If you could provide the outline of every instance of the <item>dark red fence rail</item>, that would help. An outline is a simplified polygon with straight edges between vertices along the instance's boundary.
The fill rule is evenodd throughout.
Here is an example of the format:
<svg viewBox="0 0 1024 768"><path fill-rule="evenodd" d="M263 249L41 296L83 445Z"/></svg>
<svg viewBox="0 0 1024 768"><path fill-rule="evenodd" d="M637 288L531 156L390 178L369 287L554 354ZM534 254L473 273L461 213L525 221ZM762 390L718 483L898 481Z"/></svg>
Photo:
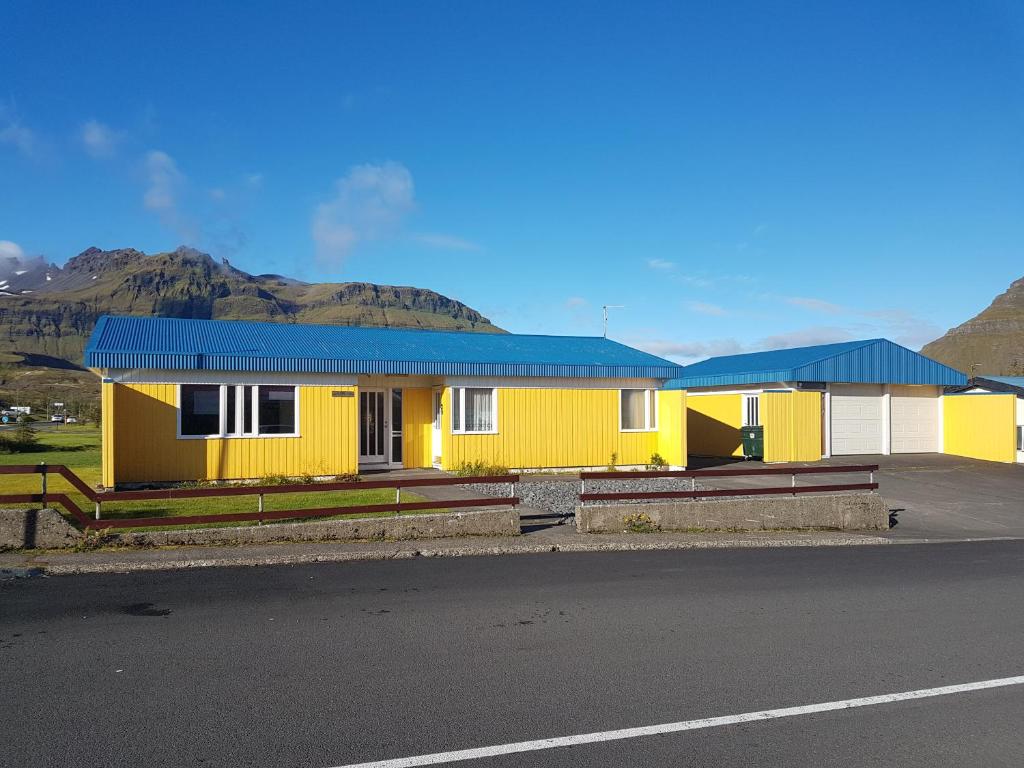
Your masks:
<svg viewBox="0 0 1024 768"><path fill-rule="evenodd" d="M593 501L688 499L770 495L791 495L847 491L876 491L879 485L874 480L874 473L879 470L879 465L843 465L845 466L783 467L731 470L644 471L632 472L580 472L581 483L580 502ZM639 492L623 491L586 493L586 480L613 480L626 481L639 478L687 478L692 480L691 490ZM754 487L718 489L696 489L697 478L713 478L767 476L791 476L790 486ZM797 476L805 475L841 474L848 473L869 473L869 483L822 484L797 486Z"/></svg>
<svg viewBox="0 0 1024 768"><path fill-rule="evenodd" d="M519 501L515 494L515 485L520 479L518 475L471 477L413 478L376 481L305 483L274 485L235 485L206 488L173 488L132 491L96 491L64 465L0 465L0 475L17 474L41 474L41 493L0 495L0 503L57 503L86 528L124 528L205 524L210 523L283 520L390 512L397 514L408 511L511 505L518 505ZM250 512L164 517L101 519L101 503L220 497L257 496L258 510ZM263 507L264 495L378 489L396 490L395 501L390 503L305 509L266 511ZM406 502L401 501L401 489L418 487L484 484L509 484L511 493L508 497L486 497L480 498ZM95 505L95 516L91 519L68 494L47 492L47 477L58 474Z"/></svg>

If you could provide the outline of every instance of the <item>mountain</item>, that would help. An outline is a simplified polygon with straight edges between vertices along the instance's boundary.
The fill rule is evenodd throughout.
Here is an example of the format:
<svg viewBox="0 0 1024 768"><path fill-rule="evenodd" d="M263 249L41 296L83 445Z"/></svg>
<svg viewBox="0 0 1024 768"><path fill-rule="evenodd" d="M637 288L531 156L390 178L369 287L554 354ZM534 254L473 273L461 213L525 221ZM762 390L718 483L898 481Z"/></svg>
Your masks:
<svg viewBox="0 0 1024 768"><path fill-rule="evenodd" d="M969 374L1010 375L1024 375L1024 277L1012 283L1007 291L996 297L990 306L973 318L949 331L942 337L924 346L921 351L926 355Z"/></svg>
<svg viewBox="0 0 1024 768"><path fill-rule="evenodd" d="M172 252L149 255L134 249L104 250L89 248L60 267L40 259L0 258L0 400L62 397L92 401L95 378L81 369L84 346L99 316L106 314L161 316L209 319L231 319L504 332L477 311L456 300L426 289L361 283L309 283L274 274L252 275L191 248L181 247ZM76 389L69 395L53 390L66 385ZM51 394L37 395L40 388Z"/></svg>

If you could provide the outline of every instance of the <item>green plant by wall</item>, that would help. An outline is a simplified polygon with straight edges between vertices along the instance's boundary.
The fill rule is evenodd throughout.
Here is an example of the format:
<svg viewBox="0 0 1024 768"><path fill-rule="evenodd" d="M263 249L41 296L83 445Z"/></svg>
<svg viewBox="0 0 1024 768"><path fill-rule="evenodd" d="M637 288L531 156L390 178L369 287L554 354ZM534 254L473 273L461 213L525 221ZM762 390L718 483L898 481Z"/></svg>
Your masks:
<svg viewBox="0 0 1024 768"><path fill-rule="evenodd" d="M658 453L653 453L649 461L647 468L652 471L661 471L666 469L668 465L667 461Z"/></svg>
<svg viewBox="0 0 1024 768"><path fill-rule="evenodd" d="M617 464L618 456L617 452L611 452L607 468L609 471L617 471Z"/></svg>
<svg viewBox="0 0 1024 768"><path fill-rule="evenodd" d="M498 464L492 464L479 460L471 462L463 462L452 470L452 474L462 477L501 476L510 474L508 467Z"/></svg>
<svg viewBox="0 0 1024 768"><path fill-rule="evenodd" d="M624 526L625 531L631 533L651 533L659 531L660 527L645 513L639 512L628 515L623 518Z"/></svg>

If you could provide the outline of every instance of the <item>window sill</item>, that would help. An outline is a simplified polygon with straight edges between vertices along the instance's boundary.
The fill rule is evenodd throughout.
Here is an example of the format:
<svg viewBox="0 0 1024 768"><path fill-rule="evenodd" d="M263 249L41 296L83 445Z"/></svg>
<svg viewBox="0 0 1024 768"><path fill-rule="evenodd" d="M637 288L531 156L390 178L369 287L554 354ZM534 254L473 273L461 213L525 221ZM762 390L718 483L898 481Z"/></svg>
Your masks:
<svg viewBox="0 0 1024 768"><path fill-rule="evenodd" d="M620 432L625 433L658 433L657 427L652 429L620 429Z"/></svg>
<svg viewBox="0 0 1024 768"><path fill-rule="evenodd" d="M471 435L496 435L500 433L496 430L490 431L453 431L450 433L454 436Z"/></svg>

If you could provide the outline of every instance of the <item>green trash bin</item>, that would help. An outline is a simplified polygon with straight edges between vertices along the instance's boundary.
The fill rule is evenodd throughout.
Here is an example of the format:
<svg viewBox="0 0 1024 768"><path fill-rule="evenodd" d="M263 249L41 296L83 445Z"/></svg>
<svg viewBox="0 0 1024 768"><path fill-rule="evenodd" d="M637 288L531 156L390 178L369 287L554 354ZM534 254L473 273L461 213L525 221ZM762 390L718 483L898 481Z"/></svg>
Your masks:
<svg viewBox="0 0 1024 768"><path fill-rule="evenodd" d="M742 445L744 457L748 459L762 459L764 456L764 439L763 426L748 426L742 427Z"/></svg>

